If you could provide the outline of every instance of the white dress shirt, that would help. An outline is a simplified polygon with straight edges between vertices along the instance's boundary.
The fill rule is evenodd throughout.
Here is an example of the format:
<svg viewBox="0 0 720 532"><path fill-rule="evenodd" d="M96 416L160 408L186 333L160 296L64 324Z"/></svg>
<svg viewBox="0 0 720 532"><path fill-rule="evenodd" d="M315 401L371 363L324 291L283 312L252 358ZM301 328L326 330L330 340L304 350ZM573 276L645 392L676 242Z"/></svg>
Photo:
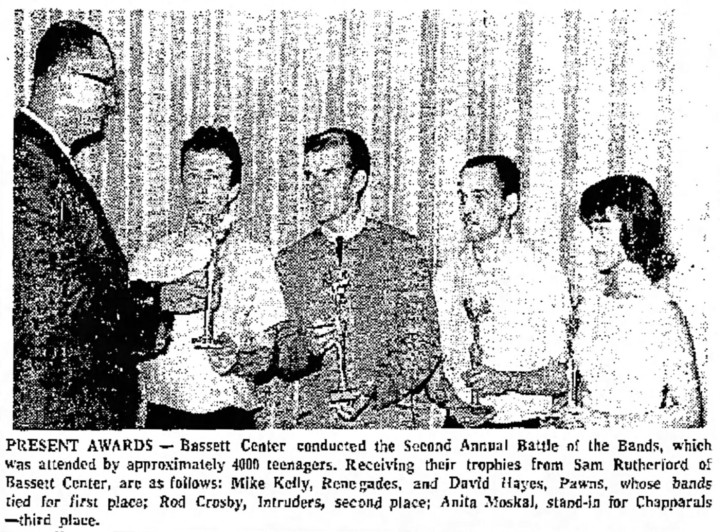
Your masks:
<svg viewBox="0 0 720 532"><path fill-rule="evenodd" d="M202 336L204 331L204 311L188 314L176 314L174 321L171 340L167 353L140 365L142 386L147 401L194 413L208 413L230 406L250 410L259 406L254 384L246 378L232 374L220 375L211 368L206 351L195 348L192 340ZM214 332L216 337L225 332L240 346L246 336L258 339L270 327L285 319L285 306L272 255L260 244L241 239L232 231L219 248L216 270L221 284L220 307L214 312ZM183 270L182 264L189 255L187 240L180 235L172 235L150 244L130 263L131 277L166 282L192 273L194 266Z"/></svg>
<svg viewBox="0 0 720 532"><path fill-rule="evenodd" d="M443 370L459 398L472 405L472 392L462 378L462 374L472 368L470 353L474 332L465 307L469 304L480 317L477 322L479 343L482 350L482 364L500 371L517 372L537 370L556 360L565 360L567 355L567 320L570 314L569 294L567 281L558 268L515 239L509 238L498 244L503 247L497 250L498 261L491 264L477 264L471 245L464 246L457 255L439 269L435 284L435 297L437 302L443 354ZM533 418L549 412L553 401L550 396L520 394L512 392L497 396L487 396L478 400L478 404L492 407L497 413L489 420L495 423L511 423Z"/></svg>

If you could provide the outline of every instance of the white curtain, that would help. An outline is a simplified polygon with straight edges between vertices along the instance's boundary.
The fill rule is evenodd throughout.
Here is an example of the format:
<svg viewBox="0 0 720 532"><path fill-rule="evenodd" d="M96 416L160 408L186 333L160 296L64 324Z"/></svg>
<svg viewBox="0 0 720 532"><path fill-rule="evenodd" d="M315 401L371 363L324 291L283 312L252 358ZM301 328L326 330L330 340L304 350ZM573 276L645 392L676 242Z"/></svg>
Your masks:
<svg viewBox="0 0 720 532"><path fill-rule="evenodd" d="M421 236L438 265L455 249L459 227L455 188L459 168L468 157L482 153L503 153L517 160L523 172L522 208L515 229L562 265L578 292L595 280L585 231L577 216L578 197L586 186L613 173L636 173L655 185L669 214L671 241L681 261L668 286L690 319L703 367L707 357L707 292L704 273L708 260L709 201L699 191L709 177L692 171L695 163L683 153L677 126L687 106L683 66L695 51L678 43L675 12L595 11L420 11L415 13L386 11L309 12L153 11L129 10L90 11L16 10L15 105L24 105L30 92L34 47L47 26L60 18L80 19L100 29L109 40L117 62L122 97L118 113L109 124L106 142L82 153L79 160L95 186L123 244L129 249L178 223L179 152L182 142L200 125L225 125L238 137L245 165L239 212L247 236L264 242L275 251L297 239L309 230L301 171L303 137L333 125L353 128L367 140L373 158L370 213Z"/></svg>

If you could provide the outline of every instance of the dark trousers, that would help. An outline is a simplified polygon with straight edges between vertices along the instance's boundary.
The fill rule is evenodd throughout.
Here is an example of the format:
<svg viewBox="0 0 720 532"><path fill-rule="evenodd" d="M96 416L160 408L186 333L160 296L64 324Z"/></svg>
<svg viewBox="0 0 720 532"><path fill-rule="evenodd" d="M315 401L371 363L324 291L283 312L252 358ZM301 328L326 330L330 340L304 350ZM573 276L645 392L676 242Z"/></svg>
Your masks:
<svg viewBox="0 0 720 532"><path fill-rule="evenodd" d="M146 423L145 428L166 430L173 429L207 430L218 429L230 429L235 430L256 429L254 413L237 407L227 407L220 410L208 413L199 414L187 412L162 405L148 403Z"/></svg>

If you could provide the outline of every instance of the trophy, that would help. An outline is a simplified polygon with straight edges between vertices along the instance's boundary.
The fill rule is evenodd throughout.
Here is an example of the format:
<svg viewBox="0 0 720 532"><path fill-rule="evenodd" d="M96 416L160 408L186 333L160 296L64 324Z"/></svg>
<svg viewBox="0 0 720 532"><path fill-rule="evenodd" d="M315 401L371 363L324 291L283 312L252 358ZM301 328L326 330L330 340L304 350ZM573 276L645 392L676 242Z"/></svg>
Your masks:
<svg viewBox="0 0 720 532"><path fill-rule="evenodd" d="M578 372L576 364L574 359L571 357L568 363L569 378L568 405L568 409L572 412L576 412L580 410Z"/></svg>
<svg viewBox="0 0 720 532"><path fill-rule="evenodd" d="M480 305L475 305L472 298L464 298L463 303L464 309L473 329L473 337L472 344L470 348L470 365L472 370L476 370L482 365L483 359L483 351L481 345L481 337L479 327L479 323L483 316L491 313L489 302L485 299L482 300ZM474 406L482 406L482 396L478 391L473 389L471 392L471 404Z"/></svg>
<svg viewBox="0 0 720 532"><path fill-rule="evenodd" d="M208 225L213 228L213 246L209 263L206 267L206 293L204 309L204 320L203 333L201 337L195 338L192 341L196 349L219 349L224 346L215 338L213 329L214 321L213 295L218 281L217 276L217 263L220 247L229 233L234 218L226 212L221 219L218 228L215 224L216 216L210 216Z"/></svg>
<svg viewBox="0 0 720 532"><path fill-rule="evenodd" d="M346 344L349 319L349 304L346 291L350 283L349 272L342 267L343 251L343 236L338 236L336 248L337 268L337 274L333 276L332 289L335 315L334 320L338 337L335 343L338 360L339 376L338 388L330 392L330 402L353 402L360 396L360 392L349 385L347 374L347 361Z"/></svg>
<svg viewBox="0 0 720 532"><path fill-rule="evenodd" d="M213 250L210 261L206 269L206 293L204 309L204 318L203 335L192 340L196 349L216 349L222 347L214 338L213 323L214 319L213 298L213 293L215 288L216 260L216 250Z"/></svg>

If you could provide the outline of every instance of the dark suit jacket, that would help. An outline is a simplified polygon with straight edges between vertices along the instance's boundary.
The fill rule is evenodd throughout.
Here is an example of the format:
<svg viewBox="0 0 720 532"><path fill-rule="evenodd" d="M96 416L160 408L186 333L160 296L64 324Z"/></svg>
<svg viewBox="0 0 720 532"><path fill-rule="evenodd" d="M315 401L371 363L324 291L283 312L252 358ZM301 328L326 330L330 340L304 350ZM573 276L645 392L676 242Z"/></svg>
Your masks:
<svg viewBox="0 0 720 532"><path fill-rule="evenodd" d="M283 379L297 381L296 404L277 409L278 414L292 417L288 425L309 428L405 428L426 426L429 421L429 406L424 399L423 387L441 360L437 313L431 287L430 265L417 238L399 229L374 220L368 220L366 227L344 246L343 265L349 272L350 282L347 292L350 316L347 337L347 374L350 387L364 388L371 382L374 388L374 397L369 409L353 423L339 422L330 404L330 392L338 388L340 373L336 355L328 354L321 360L314 360L307 349L307 328L317 320L326 321L334 315L332 279L337 270L335 246L318 229L279 253L276 263L290 320L295 334L284 335L279 342L278 367Z"/></svg>
<svg viewBox="0 0 720 532"><path fill-rule="evenodd" d="M14 302L13 315L14 337L14 424L15 428L110 429L134 426L139 396L136 363L130 354L149 338L139 335L138 319L146 320L150 330L157 321L155 315L140 316L129 289L126 259L93 189L45 129L21 111L16 117L14 127L14 231L13 238Z"/></svg>

